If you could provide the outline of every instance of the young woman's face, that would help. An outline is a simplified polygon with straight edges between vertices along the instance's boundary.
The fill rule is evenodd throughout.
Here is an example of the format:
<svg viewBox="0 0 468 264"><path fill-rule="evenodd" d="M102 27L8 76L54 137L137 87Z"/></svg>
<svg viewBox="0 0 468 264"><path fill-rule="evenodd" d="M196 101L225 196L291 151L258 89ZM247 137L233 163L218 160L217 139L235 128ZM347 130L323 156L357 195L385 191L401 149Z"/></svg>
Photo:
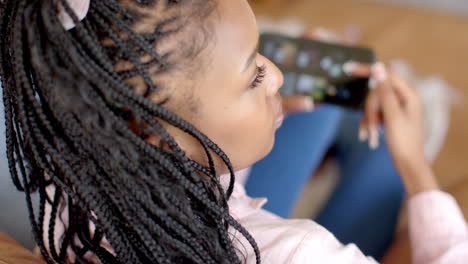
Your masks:
<svg viewBox="0 0 468 264"><path fill-rule="evenodd" d="M283 82L283 76L276 66L270 61L258 53L258 34L255 16L246 0L217 0L217 9L213 19L210 43L195 59L194 65L198 62L204 65L202 72L193 78L194 85L190 91L183 89L175 89L172 98L167 107L188 121L212 140L227 154L236 170L246 168L261 159L269 153L274 143L274 135L277 128L281 125L283 118L282 104L278 91ZM171 132L190 157L202 163L206 162L201 146L187 135L172 128ZM184 100L188 100L188 93L192 107L184 107ZM224 173L226 168L218 168Z"/></svg>

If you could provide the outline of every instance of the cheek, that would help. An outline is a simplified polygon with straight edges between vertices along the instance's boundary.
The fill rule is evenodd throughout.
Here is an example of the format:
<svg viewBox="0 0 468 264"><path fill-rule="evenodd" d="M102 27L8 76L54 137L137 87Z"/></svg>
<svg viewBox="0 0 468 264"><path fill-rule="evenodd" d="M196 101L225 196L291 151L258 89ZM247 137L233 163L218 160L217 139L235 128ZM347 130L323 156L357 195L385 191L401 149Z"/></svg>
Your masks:
<svg viewBox="0 0 468 264"><path fill-rule="evenodd" d="M225 151L236 169L241 169L249 166L261 159L271 150L274 140L274 115L273 110L262 91L249 91L246 93L261 93L259 94L245 94L246 98L242 98L239 103L229 107L219 108L218 111L212 111L212 117L210 121L205 123L206 133L209 137Z"/></svg>

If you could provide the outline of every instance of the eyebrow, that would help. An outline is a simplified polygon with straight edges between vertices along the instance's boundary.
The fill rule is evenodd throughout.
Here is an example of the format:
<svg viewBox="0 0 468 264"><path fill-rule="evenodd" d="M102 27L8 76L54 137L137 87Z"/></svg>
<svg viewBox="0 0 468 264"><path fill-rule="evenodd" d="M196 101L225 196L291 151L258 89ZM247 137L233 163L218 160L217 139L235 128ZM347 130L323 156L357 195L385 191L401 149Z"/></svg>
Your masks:
<svg viewBox="0 0 468 264"><path fill-rule="evenodd" d="M250 66L254 61L256 57L259 50L259 43L258 41L253 51L249 57L246 62L245 67L242 72L243 73L245 73Z"/></svg>

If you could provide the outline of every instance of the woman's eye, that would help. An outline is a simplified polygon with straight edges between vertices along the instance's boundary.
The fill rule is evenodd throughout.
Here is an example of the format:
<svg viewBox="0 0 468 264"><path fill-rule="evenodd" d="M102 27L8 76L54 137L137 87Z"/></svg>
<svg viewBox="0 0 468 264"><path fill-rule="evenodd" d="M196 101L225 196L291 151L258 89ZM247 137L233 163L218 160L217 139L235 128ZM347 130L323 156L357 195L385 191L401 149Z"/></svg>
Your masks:
<svg viewBox="0 0 468 264"><path fill-rule="evenodd" d="M266 66L264 65L260 66L257 66L257 70L255 78L252 83L251 82L250 88L253 88L251 89L258 87L263 81L265 77L266 73Z"/></svg>

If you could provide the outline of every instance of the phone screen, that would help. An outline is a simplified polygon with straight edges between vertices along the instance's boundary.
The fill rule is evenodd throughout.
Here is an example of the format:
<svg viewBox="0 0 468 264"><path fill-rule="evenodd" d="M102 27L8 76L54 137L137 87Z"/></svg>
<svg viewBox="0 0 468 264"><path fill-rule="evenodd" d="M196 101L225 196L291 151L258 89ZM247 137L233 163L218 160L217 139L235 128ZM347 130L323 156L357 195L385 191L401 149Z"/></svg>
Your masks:
<svg viewBox="0 0 468 264"><path fill-rule="evenodd" d="M263 34L260 38L260 53L271 60L283 71L284 77L284 84L279 91L283 96L302 95L311 96L316 102L329 103L351 108L362 108L369 90L369 78L359 78L349 75L343 71L343 64L349 61L368 63L375 63L375 54L371 49L359 47L355 47L318 41L302 38L293 38L275 34Z"/></svg>

